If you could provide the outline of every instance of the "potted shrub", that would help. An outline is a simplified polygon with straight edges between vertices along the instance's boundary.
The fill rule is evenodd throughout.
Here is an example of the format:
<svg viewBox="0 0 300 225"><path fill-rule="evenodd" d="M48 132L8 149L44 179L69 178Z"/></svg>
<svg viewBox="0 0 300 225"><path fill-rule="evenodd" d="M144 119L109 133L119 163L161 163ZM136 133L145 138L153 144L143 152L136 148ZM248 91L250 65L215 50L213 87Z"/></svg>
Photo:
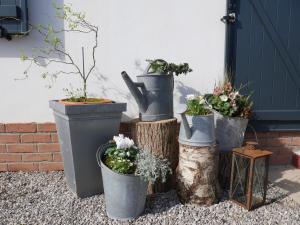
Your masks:
<svg viewBox="0 0 300 225"><path fill-rule="evenodd" d="M187 98L187 109L183 112L181 114L182 121L181 122L179 137L179 143L194 146L210 146L215 144L215 135L214 120L214 116L212 112L208 107L205 102L204 96L187 95L186 100Z"/></svg>
<svg viewBox="0 0 300 225"><path fill-rule="evenodd" d="M154 60L147 60L149 64L143 75L137 76L137 82L133 82L125 71L122 72L122 76L125 82L133 96L138 104L140 113L140 117L142 121L155 121L160 120L169 119L174 117L173 112L173 98L174 80L173 75L188 74L186 73L192 72L192 70L187 63L179 64L169 63L164 60L160 59L156 59Z"/></svg>
<svg viewBox="0 0 300 225"><path fill-rule="evenodd" d="M98 149L96 157L101 168L103 180L106 209L108 217L115 219L120 219L124 220L136 218L143 213L145 205L148 183L148 182L153 183L158 180L165 182L168 174L172 173L169 161L153 155L146 150L141 150L137 148L132 140L120 134L119 136L115 136L112 142L102 146Z"/></svg>
<svg viewBox="0 0 300 225"><path fill-rule="evenodd" d="M52 100L48 103L53 110L64 164L64 169L67 183L71 190L80 197L86 197L103 192L102 182L99 169L95 157L98 146L105 143L114 135L118 133L122 112L126 110L126 103L117 103L111 100L102 98L89 98L87 90L87 84L88 78L92 75L96 65L96 50L98 46L98 28L85 19L84 13L78 12L74 12L69 5L59 6L54 4L57 17L65 21L67 28L57 29L49 25L45 26L41 25L33 26L33 28L40 34L44 41L45 47L35 49L30 57L22 53L21 58L24 61L28 61L31 63L24 73L26 77L32 65L36 65L40 67L45 68L55 63L59 65L59 70L54 72L46 71L41 76L46 79L49 78L50 82L62 75L75 76L81 78L82 84L82 88L75 89L64 89L67 93L67 98L60 100ZM84 49L82 46L82 65L77 64L75 59L70 53L65 50L63 42L59 36L65 32L72 33L79 33L83 35L93 35L94 39L91 56L92 65L87 69L85 63Z"/></svg>
<svg viewBox="0 0 300 225"><path fill-rule="evenodd" d="M248 121L251 115L251 110L253 103L250 99L251 95L247 96L241 95L239 91L242 87L238 89L233 88L230 82L227 81L222 84L214 88L214 93L206 96L206 99L211 108L214 110L215 114L216 138L218 142L221 151L231 151L233 148L242 146L244 138L244 134L247 127Z"/></svg>

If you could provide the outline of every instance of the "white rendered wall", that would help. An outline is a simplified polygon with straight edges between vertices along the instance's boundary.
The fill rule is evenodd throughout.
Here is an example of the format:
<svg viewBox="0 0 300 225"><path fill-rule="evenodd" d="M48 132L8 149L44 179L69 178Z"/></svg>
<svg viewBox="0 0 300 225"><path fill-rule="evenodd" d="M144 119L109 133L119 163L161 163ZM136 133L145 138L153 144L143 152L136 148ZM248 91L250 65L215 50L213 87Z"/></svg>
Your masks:
<svg viewBox="0 0 300 225"><path fill-rule="evenodd" d="M137 116L137 106L120 76L120 72L126 70L135 80L135 76L141 74L142 69L146 66L144 59L162 58L175 63L188 62L193 69L192 73L187 76L175 77L176 83L174 94L175 107L183 103L185 94L211 91L216 81L222 78L224 63L225 25L219 21L224 14L226 5L226 0L212 0L208 1L200 0L70 0L64 3L72 3L74 9L86 12L87 18L93 23L99 26L100 30L99 40L100 44L97 53L97 68L93 77L89 82L89 91L92 95L110 98L114 100L128 103L128 110L125 114L124 120ZM20 61L19 57L21 48L30 54L31 48L41 45L38 36L32 34L24 38L19 38L12 41L0 40L0 122L38 122L53 121L52 113L48 106L48 99L64 98L62 88L67 87L71 81L75 81L74 87L78 87L78 80L68 77L60 78L52 89L45 89L46 82L40 76L41 69L33 68L28 79L15 81L16 77L20 79L27 64ZM34 24L45 24L52 22L59 26L63 24L57 22L54 18L50 0L29 0L30 22ZM81 46L86 46L87 55L90 49L88 45L93 39L76 36L64 35L65 49L75 55L76 60L80 61ZM58 64L54 70L64 67ZM64 0L58 0L61 4Z"/></svg>

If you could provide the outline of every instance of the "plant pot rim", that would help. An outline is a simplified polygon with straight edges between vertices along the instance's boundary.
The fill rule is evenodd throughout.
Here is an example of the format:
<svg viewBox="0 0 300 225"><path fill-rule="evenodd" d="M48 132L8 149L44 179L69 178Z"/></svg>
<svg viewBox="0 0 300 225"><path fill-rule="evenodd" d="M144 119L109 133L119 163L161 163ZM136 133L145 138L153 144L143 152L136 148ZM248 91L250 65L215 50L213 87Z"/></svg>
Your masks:
<svg viewBox="0 0 300 225"><path fill-rule="evenodd" d="M219 115L225 118L230 119L236 119L245 120L249 120L249 118L239 117L233 117L225 116L220 113L217 111L214 112L214 113Z"/></svg>
<svg viewBox="0 0 300 225"><path fill-rule="evenodd" d="M214 113L212 113L205 115L190 115L185 113L186 116L195 117L209 117L214 115Z"/></svg>
<svg viewBox="0 0 300 225"><path fill-rule="evenodd" d="M173 75L167 74L143 74L141 75L136 76L138 77L173 77Z"/></svg>
<svg viewBox="0 0 300 225"><path fill-rule="evenodd" d="M101 104L116 103L113 100L104 98L102 99L103 98L97 98L100 99L104 100L101 102L78 102L66 101L69 99L64 99L54 100L65 105L97 105ZM93 99L98 99L96 98L90 98Z"/></svg>
<svg viewBox="0 0 300 225"><path fill-rule="evenodd" d="M100 114L105 113L108 115L106 116L110 116L114 117L116 113L121 113L125 111L126 111L127 105L126 103L115 102L111 103L97 104L63 104L65 103L58 101L60 100L50 100L49 103L49 107L53 109L55 113L59 113L63 115L69 115L67 116L78 115L87 115L85 116L92 115L102 115Z"/></svg>

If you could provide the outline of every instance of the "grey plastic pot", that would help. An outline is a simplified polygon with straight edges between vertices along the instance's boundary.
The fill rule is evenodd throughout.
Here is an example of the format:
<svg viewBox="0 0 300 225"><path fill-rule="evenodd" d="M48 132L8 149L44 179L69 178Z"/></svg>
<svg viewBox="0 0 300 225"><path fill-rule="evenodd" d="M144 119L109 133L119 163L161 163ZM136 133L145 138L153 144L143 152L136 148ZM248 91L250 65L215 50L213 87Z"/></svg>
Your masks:
<svg viewBox="0 0 300 225"><path fill-rule="evenodd" d="M126 110L126 103L86 104L88 105L66 105L56 100L53 100L48 103L53 110L64 164L64 171L67 183L72 192L81 198L103 193L103 189L101 176L101 172L97 164L95 156L98 146L105 143L110 140L112 136L118 134L122 112Z"/></svg>
<svg viewBox="0 0 300 225"><path fill-rule="evenodd" d="M140 113L140 119L143 121L155 121L167 119L170 119L174 117L173 108L173 98L174 80L173 75L148 74L137 76L137 82L133 82L126 72L122 72L122 76L131 93L135 99L138 105Z"/></svg>
<svg viewBox="0 0 300 225"><path fill-rule="evenodd" d="M244 140L244 136L248 123L248 119L246 119L238 117L226 117L217 112L214 113L215 117L216 137L220 151L230 151L234 148L243 146L242 145Z"/></svg>
<svg viewBox="0 0 300 225"><path fill-rule="evenodd" d="M134 219L138 217L143 213L145 206L147 191L148 183L142 180L139 176L131 175L126 175L115 172L107 167L103 162L104 154L107 148L111 146L109 143L100 147L97 152L96 156L98 164L101 168L104 190L105 199L106 207L106 211L109 218L116 219L125 220Z"/></svg>
<svg viewBox="0 0 300 225"><path fill-rule="evenodd" d="M180 127L179 138L179 143L192 146L210 146L215 144L215 133L214 118L214 114L211 114L203 116L194 116L186 115L185 113L181 113L181 117L182 119Z"/></svg>

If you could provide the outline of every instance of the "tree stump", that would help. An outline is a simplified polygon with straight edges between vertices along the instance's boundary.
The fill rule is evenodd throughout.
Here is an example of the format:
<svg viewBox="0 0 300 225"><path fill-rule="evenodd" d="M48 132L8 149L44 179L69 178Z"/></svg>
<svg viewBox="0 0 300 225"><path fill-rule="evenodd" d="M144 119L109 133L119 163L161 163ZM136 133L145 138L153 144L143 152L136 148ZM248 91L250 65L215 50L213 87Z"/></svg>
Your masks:
<svg viewBox="0 0 300 225"><path fill-rule="evenodd" d="M186 203L200 205L210 205L216 202L218 198L218 157L218 153L215 146L204 146L198 147L179 144L179 162L177 170L177 190L179 198L182 203Z"/></svg>
<svg viewBox="0 0 300 225"><path fill-rule="evenodd" d="M166 183L157 182L153 185L149 185L148 189L148 193L152 193L165 192L176 188L176 170L178 163L178 129L177 118L163 120L150 122L146 122L138 120L133 120L131 130L132 134L132 138L137 146L142 149L148 150L157 156L160 156L169 160L170 161L173 174L169 176L169 177Z"/></svg>

